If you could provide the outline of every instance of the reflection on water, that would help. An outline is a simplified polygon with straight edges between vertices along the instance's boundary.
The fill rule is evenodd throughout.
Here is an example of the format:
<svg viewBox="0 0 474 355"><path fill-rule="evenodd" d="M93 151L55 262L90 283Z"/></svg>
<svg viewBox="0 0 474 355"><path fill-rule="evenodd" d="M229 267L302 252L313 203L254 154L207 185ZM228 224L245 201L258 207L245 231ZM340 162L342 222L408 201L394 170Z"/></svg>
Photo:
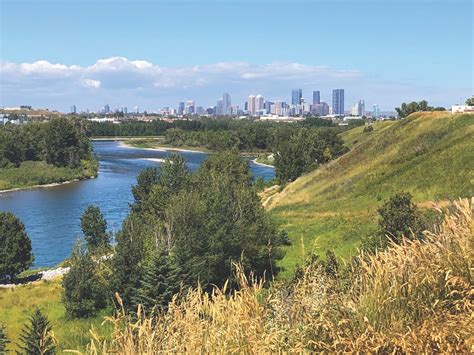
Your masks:
<svg viewBox="0 0 474 355"><path fill-rule="evenodd" d="M97 178L53 187L9 192L0 194L0 211L10 211L22 220L32 241L35 258L34 267L53 266L68 257L74 244L81 234L80 225L80 217L85 207L90 204L98 205L107 219L109 229L113 231L119 230L122 222L129 210L129 205L132 200L131 188L139 172L146 167L159 165L159 163L147 159L162 159L171 154L167 152L138 149L122 147L119 143L110 141L94 142L94 149L100 160L100 170ZM189 168L194 171L206 158L208 154L193 152L179 152L185 159ZM267 179L273 178L274 172L272 168L257 165L251 162L250 166L254 176L261 176Z"/></svg>

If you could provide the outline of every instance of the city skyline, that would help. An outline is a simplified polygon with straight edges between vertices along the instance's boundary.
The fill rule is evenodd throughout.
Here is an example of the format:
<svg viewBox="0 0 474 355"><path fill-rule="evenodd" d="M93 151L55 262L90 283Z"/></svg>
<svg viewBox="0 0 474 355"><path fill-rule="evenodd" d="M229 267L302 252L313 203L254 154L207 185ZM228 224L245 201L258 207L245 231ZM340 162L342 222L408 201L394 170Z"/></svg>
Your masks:
<svg viewBox="0 0 474 355"><path fill-rule="evenodd" d="M406 1L276 1L274 7L269 1L253 1L251 12L247 12L249 1L157 1L120 2L113 5L107 1L83 2L72 0L65 3L51 0L41 1L22 1L0 0L2 40L0 59L0 106L30 105L68 111L71 106L97 108L107 103L113 107L138 106L143 110L154 110L191 98L205 106L215 105L222 92L229 92L235 102L243 103L251 93L261 93L266 97L287 101L288 89L301 88L306 102L312 102L311 92L316 88L321 92L321 101L332 103L331 90L340 87L346 88L346 103L350 104L364 98L369 107L376 102L382 111L391 110L402 102L425 99L435 106L449 106L463 101L472 94L472 3L466 0ZM419 20L426 11L426 6L430 6L430 22ZM289 22L287 13L299 9L297 18ZM456 66L451 65L453 52L449 48L456 48ZM70 13L76 14L74 24L70 24ZM235 25L245 19L246 26ZM438 26L437 23L450 23L450 26ZM259 41L244 41L251 36ZM314 16L336 14L338 21L332 16Z"/></svg>

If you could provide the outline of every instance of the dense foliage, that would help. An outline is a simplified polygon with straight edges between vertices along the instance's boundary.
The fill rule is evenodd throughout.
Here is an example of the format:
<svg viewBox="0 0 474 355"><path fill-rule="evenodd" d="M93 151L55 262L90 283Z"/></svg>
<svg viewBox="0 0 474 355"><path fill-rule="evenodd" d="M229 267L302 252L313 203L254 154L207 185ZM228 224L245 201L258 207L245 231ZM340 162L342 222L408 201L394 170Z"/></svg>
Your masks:
<svg viewBox="0 0 474 355"><path fill-rule="evenodd" d="M274 262L282 258L281 246L287 241L284 234L278 232L265 214L253 185L248 163L235 152L224 152L212 156L193 174L188 170L182 157L175 155L165 161L161 169L147 169L141 173L133 190L135 202L117 238L116 254L113 259L113 290L119 293L127 307L142 303L165 308L172 294L182 286L194 286L200 283L204 289L211 290L213 285L222 285L230 278L232 287L232 262L241 261L247 273L253 272L259 278L266 273L270 278L278 272Z"/></svg>
<svg viewBox="0 0 474 355"><path fill-rule="evenodd" d="M20 346L21 350L21 353L28 355L51 355L56 353L56 349L55 340L52 333L52 327L47 317L37 308L34 312L29 321L29 323L24 326L20 339L22 343Z"/></svg>
<svg viewBox="0 0 474 355"><path fill-rule="evenodd" d="M13 166L18 167L23 161L43 161L58 167L63 167L76 168L80 166L82 160L92 160L92 152L90 143L88 139L88 127L86 121L61 117L53 119L49 122L38 123L38 122L16 125L9 124L0 126L0 167L4 168Z"/></svg>
<svg viewBox="0 0 474 355"><path fill-rule="evenodd" d="M0 212L0 280L6 277L13 278L21 272L29 268L33 262L34 258L32 252L31 241L26 233L24 224L14 215L9 212Z"/></svg>
<svg viewBox="0 0 474 355"><path fill-rule="evenodd" d="M107 303L107 283L101 275L99 268L99 261L94 260L88 250L82 247L78 246L74 251L70 259L70 271L63 277L63 290L64 288L63 301L66 309L66 313L73 318L77 318L88 317L95 314L99 310L105 307Z"/></svg>
<svg viewBox="0 0 474 355"><path fill-rule="evenodd" d="M107 226L107 223L98 206L90 205L86 207L86 208L81 217L81 228L83 232L85 241L86 240L88 249L90 252L94 252L98 250L104 251L108 248L110 241L110 237L106 230Z"/></svg>
<svg viewBox="0 0 474 355"><path fill-rule="evenodd" d="M400 107L395 108L400 118L403 118L415 112L426 111L445 111L445 107L435 107L429 106L427 101L425 100L418 101L420 102L413 101L407 104L408 103L402 103Z"/></svg>

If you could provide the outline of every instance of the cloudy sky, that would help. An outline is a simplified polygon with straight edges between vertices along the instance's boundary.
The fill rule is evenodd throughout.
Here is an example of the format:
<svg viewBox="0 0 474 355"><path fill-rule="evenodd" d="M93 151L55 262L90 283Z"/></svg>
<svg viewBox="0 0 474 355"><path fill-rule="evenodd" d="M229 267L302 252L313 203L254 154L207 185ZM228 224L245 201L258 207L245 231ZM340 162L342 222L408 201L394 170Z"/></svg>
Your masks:
<svg viewBox="0 0 474 355"><path fill-rule="evenodd" d="M310 98L312 90L321 90L322 99L329 102L332 88L346 88L346 109L356 100L365 99L367 109L377 102L383 110L391 110L402 101L426 99L433 105L449 106L473 94L472 4L470 0L326 1L272 0L250 1L82 1L70 0L45 1L1 0L0 105L6 107L24 104L67 111L72 104L81 109L95 110L106 104L114 107L139 105L140 109L152 111L165 106L176 107L178 101L192 99L204 107L214 104L224 91L231 93L233 104L242 106L248 94L261 94L268 99L289 101L291 88L303 88L303 96Z"/></svg>

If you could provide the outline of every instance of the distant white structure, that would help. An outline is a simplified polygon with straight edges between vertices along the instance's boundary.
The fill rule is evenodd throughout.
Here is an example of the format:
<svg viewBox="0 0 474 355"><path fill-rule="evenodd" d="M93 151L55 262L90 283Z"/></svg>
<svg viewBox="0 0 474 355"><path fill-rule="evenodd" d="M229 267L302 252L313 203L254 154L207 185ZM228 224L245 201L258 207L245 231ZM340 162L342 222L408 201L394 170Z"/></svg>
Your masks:
<svg viewBox="0 0 474 355"><path fill-rule="evenodd" d="M469 113L474 114L474 106L460 105L454 105L453 107L452 105L451 112L454 113Z"/></svg>
<svg viewBox="0 0 474 355"><path fill-rule="evenodd" d="M255 111L260 111L264 109L264 97L262 95L258 94L255 98Z"/></svg>
<svg viewBox="0 0 474 355"><path fill-rule="evenodd" d="M248 98L248 111L251 115L255 115L256 113L256 97L254 95L250 95Z"/></svg>

